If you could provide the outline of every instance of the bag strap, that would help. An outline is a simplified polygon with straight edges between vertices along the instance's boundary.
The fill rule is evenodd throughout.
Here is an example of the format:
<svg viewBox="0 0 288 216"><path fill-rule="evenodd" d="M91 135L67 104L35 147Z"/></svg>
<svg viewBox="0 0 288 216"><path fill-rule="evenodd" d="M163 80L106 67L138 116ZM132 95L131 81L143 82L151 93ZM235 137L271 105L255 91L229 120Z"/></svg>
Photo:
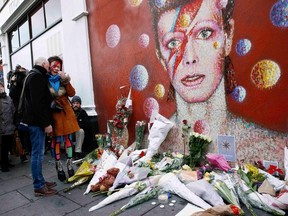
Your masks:
<svg viewBox="0 0 288 216"><path fill-rule="evenodd" d="M30 75L35 74L33 73L37 73L37 71L35 71L31 70L31 72L27 74L27 75L24 80L23 85L21 92L21 93L18 106L17 112L20 113L22 108L23 100L24 92L27 79L29 76Z"/></svg>

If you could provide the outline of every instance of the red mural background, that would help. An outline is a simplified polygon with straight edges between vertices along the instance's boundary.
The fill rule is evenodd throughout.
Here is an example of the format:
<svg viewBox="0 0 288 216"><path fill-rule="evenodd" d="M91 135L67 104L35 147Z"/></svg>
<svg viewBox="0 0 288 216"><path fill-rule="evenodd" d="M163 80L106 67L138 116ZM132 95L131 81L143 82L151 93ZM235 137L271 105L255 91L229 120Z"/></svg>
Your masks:
<svg viewBox="0 0 288 216"><path fill-rule="evenodd" d="M115 107L118 98L123 94L127 96L130 85L129 80L131 69L136 65L141 64L148 70L149 78L147 87L140 92L132 88L133 113L128 126L132 143L134 136L134 125L137 120L148 120L143 111L143 103L146 98L154 96L154 86L161 83L165 88L165 94L163 99L157 99L161 114L168 117L175 112L175 103L166 101L170 83L168 75L156 57L154 37L152 22L148 1L144 0L138 7L132 7L127 0L115 0L111 1L101 0L87 0L89 33L93 75L93 80L96 109L98 116L100 133L106 133L106 121L111 119L116 112ZM235 76L237 83L246 89L247 94L243 103L235 102L229 95L227 99L229 110L235 114L270 129L282 132L288 132L288 74L287 56L288 52L288 29L273 26L270 20L269 13L276 0L256 0L250 1L246 0L236 1L234 13L235 27L233 47L230 55L234 65ZM257 89L250 78L251 70L256 63L265 59L270 59L277 63L281 70L281 76L276 85L269 89ZM119 27L121 34L120 43L114 48L108 47L106 41L106 31L113 23ZM252 44L251 52L244 56L238 56L235 50L237 40L248 38ZM149 47L145 48L138 46L138 39L144 33L150 36ZM128 86L121 90L120 86Z"/></svg>

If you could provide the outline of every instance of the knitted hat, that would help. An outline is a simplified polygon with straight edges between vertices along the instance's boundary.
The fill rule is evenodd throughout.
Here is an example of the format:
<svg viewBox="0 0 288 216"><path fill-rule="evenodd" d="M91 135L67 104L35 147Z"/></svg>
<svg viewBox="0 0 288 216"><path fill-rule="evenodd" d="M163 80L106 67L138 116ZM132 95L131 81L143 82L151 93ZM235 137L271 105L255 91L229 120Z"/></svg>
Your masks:
<svg viewBox="0 0 288 216"><path fill-rule="evenodd" d="M80 97L78 96L74 96L71 101L72 105L74 102L79 102L81 105L81 101L82 102Z"/></svg>

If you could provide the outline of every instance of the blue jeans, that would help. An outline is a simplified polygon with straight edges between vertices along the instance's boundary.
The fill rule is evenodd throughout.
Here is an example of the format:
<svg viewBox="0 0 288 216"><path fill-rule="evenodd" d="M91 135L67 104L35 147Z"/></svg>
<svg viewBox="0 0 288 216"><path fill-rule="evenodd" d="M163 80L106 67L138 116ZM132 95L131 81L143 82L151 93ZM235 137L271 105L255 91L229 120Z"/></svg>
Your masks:
<svg viewBox="0 0 288 216"><path fill-rule="evenodd" d="M45 180L42 173L42 163L44 158L45 144L45 131L41 128L37 126L29 126L29 131L32 148L31 155L31 169L33 181L34 189L38 189L43 188L45 184Z"/></svg>

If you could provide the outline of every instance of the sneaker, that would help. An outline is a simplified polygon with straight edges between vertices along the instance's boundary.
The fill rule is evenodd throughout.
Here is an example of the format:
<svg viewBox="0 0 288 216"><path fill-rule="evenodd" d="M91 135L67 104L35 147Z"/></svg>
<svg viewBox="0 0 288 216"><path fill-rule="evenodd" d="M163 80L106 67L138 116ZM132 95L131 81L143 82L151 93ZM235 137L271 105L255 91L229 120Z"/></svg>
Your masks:
<svg viewBox="0 0 288 216"><path fill-rule="evenodd" d="M36 197L39 196L49 196L54 195L58 193L57 190L52 189L45 186L43 188L39 189L34 189L34 194Z"/></svg>
<svg viewBox="0 0 288 216"><path fill-rule="evenodd" d="M51 189L52 188L58 185L57 184L56 182L45 182L46 187Z"/></svg>
<svg viewBox="0 0 288 216"><path fill-rule="evenodd" d="M30 162L29 161L26 156L25 154L22 156L20 156L21 162L24 163Z"/></svg>

